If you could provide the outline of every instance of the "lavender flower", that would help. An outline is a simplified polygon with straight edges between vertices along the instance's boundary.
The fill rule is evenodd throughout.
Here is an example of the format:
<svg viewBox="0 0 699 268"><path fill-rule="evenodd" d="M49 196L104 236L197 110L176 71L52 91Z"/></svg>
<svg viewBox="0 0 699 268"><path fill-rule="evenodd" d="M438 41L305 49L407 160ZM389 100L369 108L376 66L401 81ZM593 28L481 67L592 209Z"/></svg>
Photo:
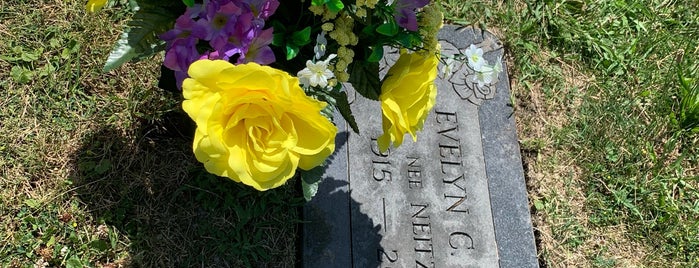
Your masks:
<svg viewBox="0 0 699 268"><path fill-rule="evenodd" d="M210 45L216 50L221 49L228 41L230 33L233 32L239 23L238 19L242 14L243 11L240 7L233 3L228 1L213 1L208 3L203 20L206 26L207 33L206 40L210 40Z"/></svg>
<svg viewBox="0 0 699 268"><path fill-rule="evenodd" d="M179 17L176 21L174 29L162 34L160 38L167 42L165 58L163 64L167 67L175 72L176 77L186 77L186 73L189 65L198 59L200 55L196 48L198 41L206 37L206 31L204 27L192 19L193 15L192 11L196 9L188 9L187 12ZM183 79L177 79L178 88L180 86Z"/></svg>
<svg viewBox="0 0 699 268"><path fill-rule="evenodd" d="M264 65L273 63L276 59L273 51L269 46L273 40L273 29L269 29L261 31L252 41L248 47L246 52L238 59L238 63L255 62L259 64Z"/></svg>
<svg viewBox="0 0 699 268"><path fill-rule="evenodd" d="M262 19L264 21L268 19L272 15L273 15L276 10L280 4L277 0L245 0L249 7L251 11L252 11L256 18Z"/></svg>
<svg viewBox="0 0 699 268"><path fill-rule="evenodd" d="M430 0L396 0L394 8L394 17L399 26L411 31L418 31L416 9L421 8L429 4Z"/></svg>
<svg viewBox="0 0 699 268"><path fill-rule="evenodd" d="M175 28L161 35L161 39L167 42L165 66L175 71L178 87L187 76L186 72L191 64L198 59L219 59L226 60L237 59L236 63L256 62L260 64L269 64L275 61L274 53L269 46L273 38L273 28L263 29L266 21L276 10L279 5L278 0L205 0L203 4L191 7L176 21ZM212 50L203 49L200 41L207 41Z"/></svg>

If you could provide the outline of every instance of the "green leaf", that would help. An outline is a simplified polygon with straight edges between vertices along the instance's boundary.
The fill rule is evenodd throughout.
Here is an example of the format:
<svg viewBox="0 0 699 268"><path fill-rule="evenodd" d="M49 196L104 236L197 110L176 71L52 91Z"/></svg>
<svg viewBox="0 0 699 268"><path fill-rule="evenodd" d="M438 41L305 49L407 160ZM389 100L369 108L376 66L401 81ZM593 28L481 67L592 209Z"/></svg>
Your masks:
<svg viewBox="0 0 699 268"><path fill-rule="evenodd" d="M11 62L15 62L21 60L21 58L19 57L3 55L0 55L0 59Z"/></svg>
<svg viewBox="0 0 699 268"><path fill-rule="evenodd" d="M101 175L105 173L110 170L112 165L110 160L108 159L102 159L94 168L94 172L99 175Z"/></svg>
<svg viewBox="0 0 699 268"><path fill-rule="evenodd" d="M21 59L26 62L32 62L38 60L40 56L41 56L43 52L43 48L40 48L36 50L31 52L24 52L24 50L21 54Z"/></svg>
<svg viewBox="0 0 699 268"><path fill-rule="evenodd" d="M343 91L338 94L335 99L336 101L336 106L339 111L345 120L350 126L355 133L359 133L359 129L355 119L352 113L346 92Z"/></svg>
<svg viewBox="0 0 699 268"><path fill-rule="evenodd" d="M287 60L290 60L297 56L297 55L299 51L300 50L298 46L291 44L287 44L286 47L286 55Z"/></svg>
<svg viewBox="0 0 699 268"><path fill-rule="evenodd" d="M74 256L72 257L66 261L66 268L80 268L84 267L80 259Z"/></svg>
<svg viewBox="0 0 699 268"><path fill-rule="evenodd" d="M305 201L309 201L316 195L320 181L313 183L309 184L302 180L302 188Z"/></svg>
<svg viewBox="0 0 699 268"><path fill-rule="evenodd" d="M314 197L318 190L319 183L320 183L323 176L327 167L324 163L321 165L316 167L312 169L307 171L299 170L299 174L301 178L302 189L305 201L310 201Z"/></svg>
<svg viewBox="0 0 699 268"><path fill-rule="evenodd" d="M46 247L49 248L53 246L55 243L56 245L56 238L53 234L46 243Z"/></svg>
<svg viewBox="0 0 699 268"><path fill-rule="evenodd" d="M376 28L376 32L388 36L394 36L398 34L399 30L398 26L394 20L391 20L391 21L381 25Z"/></svg>
<svg viewBox="0 0 699 268"><path fill-rule="evenodd" d="M117 245L117 244L119 241L119 240L118 236L116 232L112 230L109 231L109 236L110 244L112 249L116 249Z"/></svg>
<svg viewBox="0 0 699 268"><path fill-rule="evenodd" d="M384 51L383 46L378 45L377 47L376 45L372 51L372 52L367 60L369 62L379 62L383 56Z"/></svg>
<svg viewBox="0 0 699 268"><path fill-rule="evenodd" d="M186 6L191 7L194 5L194 0L183 0L183 2Z"/></svg>
<svg viewBox="0 0 699 268"><path fill-rule="evenodd" d="M617 191L613 192L616 201L620 203L628 209L631 210L632 213L641 218L643 217L640 212L637 206L631 202L627 196L628 196L628 192L625 190L619 190L621 191Z"/></svg>
<svg viewBox="0 0 699 268"><path fill-rule="evenodd" d="M39 76L42 77L48 76L56 71L56 68L50 63L48 64L39 69Z"/></svg>
<svg viewBox="0 0 699 268"><path fill-rule="evenodd" d="M280 46L284 45L285 41L285 37L284 33L274 33L273 36L272 46Z"/></svg>
<svg viewBox="0 0 699 268"><path fill-rule="evenodd" d="M89 247L94 249L98 251L105 251L109 249L110 248L108 244L105 241L97 239L98 240L94 240L89 243Z"/></svg>
<svg viewBox="0 0 699 268"><path fill-rule="evenodd" d="M68 42L68 43L63 49L61 53L61 57L62 59L66 59L75 58L80 49L80 45L77 41L73 40L72 40Z"/></svg>
<svg viewBox="0 0 699 268"><path fill-rule="evenodd" d="M32 209L39 207L41 204L38 200L34 199L28 199L24 201L25 204L31 208L34 208Z"/></svg>
<svg viewBox="0 0 699 268"><path fill-rule="evenodd" d="M349 81L357 92L369 99L374 100L378 100L381 92L379 74L379 64L376 62L355 61L348 67L350 75Z"/></svg>
<svg viewBox="0 0 699 268"><path fill-rule="evenodd" d="M328 1L327 1L326 5L331 12L336 13L343 9L344 7L344 5L341 0L330 0Z"/></svg>
<svg viewBox="0 0 699 268"><path fill-rule="evenodd" d="M369 38L370 38L369 40L373 39L374 35L375 37L376 29L376 25L371 24L363 27L361 31L361 34L365 35Z"/></svg>
<svg viewBox="0 0 699 268"><path fill-rule="evenodd" d="M286 36L286 26L278 20L274 20L270 22L270 23L274 30L273 37L272 45L275 46L281 47L285 44Z"/></svg>
<svg viewBox="0 0 699 268"><path fill-rule="evenodd" d="M322 115L329 119L331 121L333 120L334 112L334 107L336 106L335 102L335 98L330 95L327 94L323 95L316 95L319 101L320 100L325 102L329 104L326 106L320 111Z"/></svg>
<svg viewBox="0 0 699 268"><path fill-rule="evenodd" d="M10 72L10 76L18 83L23 84L32 81L34 74L32 71L20 66L15 65L11 68Z"/></svg>
<svg viewBox="0 0 699 268"><path fill-rule="evenodd" d="M323 109L321 110L321 114L327 118L331 121L333 120L333 115L334 111L330 104Z"/></svg>
<svg viewBox="0 0 699 268"><path fill-rule="evenodd" d="M534 201L534 205L535 207L538 211L542 211L545 207L543 202L539 200L535 200L537 201Z"/></svg>
<svg viewBox="0 0 699 268"><path fill-rule="evenodd" d="M308 26L303 29L304 30L294 32L291 37L291 42L296 45L300 47L310 43L311 39L310 41L311 28L312 27Z"/></svg>
<svg viewBox="0 0 699 268"><path fill-rule="evenodd" d="M175 20L182 13L176 8L166 8L155 4L139 2L139 8L125 28L120 38L116 43L111 52L103 69L104 73L112 70L131 60L138 60L152 55L165 49L165 43L159 39L158 35L165 32L171 28Z"/></svg>
<svg viewBox="0 0 699 268"><path fill-rule="evenodd" d="M685 130L695 133L699 131L699 84L697 84L695 78L690 77L686 77L684 69L680 62L677 69L678 78L680 83L680 88L679 123L680 127Z"/></svg>
<svg viewBox="0 0 699 268"><path fill-rule="evenodd" d="M308 184L312 184L320 181L325 172L326 168L328 167L324 164L321 165L309 170L299 170L302 181L303 181Z"/></svg>
<svg viewBox="0 0 699 268"><path fill-rule="evenodd" d="M406 47L413 47L417 46L422 42L419 33L413 32L408 32L410 33L403 32L394 37L399 43L401 46Z"/></svg>

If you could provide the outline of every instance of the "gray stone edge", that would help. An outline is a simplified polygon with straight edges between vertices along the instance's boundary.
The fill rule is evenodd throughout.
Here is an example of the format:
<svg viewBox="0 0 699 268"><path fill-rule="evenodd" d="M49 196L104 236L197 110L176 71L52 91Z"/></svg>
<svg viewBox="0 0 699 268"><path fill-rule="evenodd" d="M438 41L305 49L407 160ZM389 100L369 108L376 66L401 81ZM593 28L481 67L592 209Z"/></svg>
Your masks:
<svg viewBox="0 0 699 268"><path fill-rule="evenodd" d="M338 131L335 142L336 146L335 151L331 157L316 196L304 205L302 212L303 225L301 229L302 248L296 250L301 252L301 266L305 268L325 268L332 264L339 265L347 264L347 267L353 267L350 204L348 158L348 147L347 142L349 135L347 124L339 113L335 112L334 116ZM329 177L328 174L346 174L342 177Z"/></svg>
<svg viewBox="0 0 699 268"><path fill-rule="evenodd" d="M508 78L510 78L505 67L497 85L497 92L494 98L484 102L479 108L479 116L484 157L497 245L499 257L500 267L505 268L514 267L518 268L533 267L539 267L536 247L532 224L528 197L514 117L514 112L510 98L510 87ZM491 33L483 30L483 35L489 35L496 39ZM503 66L507 66L504 61L503 56Z"/></svg>

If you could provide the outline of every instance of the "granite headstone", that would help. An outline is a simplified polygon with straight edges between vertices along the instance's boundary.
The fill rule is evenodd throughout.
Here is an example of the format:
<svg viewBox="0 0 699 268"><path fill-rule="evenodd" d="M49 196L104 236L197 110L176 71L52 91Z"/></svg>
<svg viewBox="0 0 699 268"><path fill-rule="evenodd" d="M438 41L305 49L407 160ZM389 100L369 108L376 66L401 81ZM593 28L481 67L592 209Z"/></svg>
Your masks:
<svg viewBox="0 0 699 268"><path fill-rule="evenodd" d="M304 209L303 248L303 267L538 267L525 184L511 107L509 103L509 83L505 69L496 77L485 79L464 60L452 60L446 56L439 67L437 102L414 141L407 135L402 145L384 152L378 150L376 140L382 133L380 103L360 97L350 98L352 109L361 133L351 133L343 121L337 124L341 132L336 139L337 145L317 195ZM444 55L465 55L465 50L473 44L484 51L483 56L489 65L503 64L503 47L493 35L475 28L446 25L438 35ZM382 76L397 58L397 52L391 52L382 64ZM349 96L357 96L349 86Z"/></svg>

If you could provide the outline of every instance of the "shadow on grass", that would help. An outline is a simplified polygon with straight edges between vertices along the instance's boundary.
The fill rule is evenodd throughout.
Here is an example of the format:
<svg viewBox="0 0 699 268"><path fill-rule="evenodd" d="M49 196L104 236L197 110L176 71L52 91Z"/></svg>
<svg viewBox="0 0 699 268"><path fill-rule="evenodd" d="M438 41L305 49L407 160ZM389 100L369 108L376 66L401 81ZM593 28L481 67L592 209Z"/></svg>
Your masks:
<svg viewBox="0 0 699 268"><path fill-rule="evenodd" d="M103 239L117 257L125 249L129 251L131 267L185 267L194 266L217 267L293 267L296 257L297 224L300 216L299 208L304 203L295 180L275 190L260 192L229 180L208 174L194 158L191 149L191 136L194 128L189 118L181 111L175 111L162 116L159 122L147 124L132 138L125 138L121 131L105 128L86 138L75 157L79 167L74 176L78 195L96 220L111 228L115 228L119 231Z"/></svg>

